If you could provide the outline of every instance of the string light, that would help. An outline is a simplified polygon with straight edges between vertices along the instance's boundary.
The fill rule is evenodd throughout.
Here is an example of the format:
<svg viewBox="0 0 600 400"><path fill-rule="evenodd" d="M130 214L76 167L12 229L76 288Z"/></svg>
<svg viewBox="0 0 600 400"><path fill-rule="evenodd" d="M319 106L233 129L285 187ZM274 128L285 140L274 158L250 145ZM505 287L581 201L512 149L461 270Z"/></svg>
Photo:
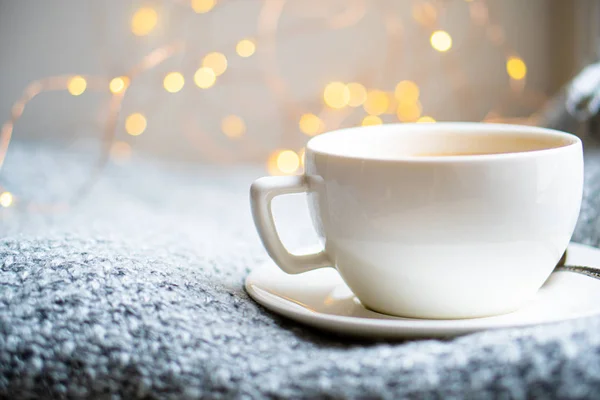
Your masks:
<svg viewBox="0 0 600 400"><path fill-rule="evenodd" d="M430 38L430 43L434 49L440 52L445 52L449 50L452 46L452 39L448 32L441 30L433 32Z"/></svg>
<svg viewBox="0 0 600 400"><path fill-rule="evenodd" d="M201 67L195 72L194 77L194 81L197 86L204 89L209 88L215 84L216 78L215 72L210 68L205 67Z"/></svg>
<svg viewBox="0 0 600 400"><path fill-rule="evenodd" d="M389 99L387 93L383 91L379 90L372 90L367 93L367 96L363 106L366 112L371 115L380 115L384 113L388 109L389 103Z"/></svg>
<svg viewBox="0 0 600 400"><path fill-rule="evenodd" d="M394 94L397 100L404 103L413 103L418 101L420 93L419 87L413 81L407 80L403 80L398 83L395 88Z"/></svg>
<svg viewBox="0 0 600 400"><path fill-rule="evenodd" d="M416 122L419 123L435 123L436 121L435 119L429 116L423 116L419 118L418 118Z"/></svg>
<svg viewBox="0 0 600 400"><path fill-rule="evenodd" d="M122 141L115 141L112 145L110 151L110 157L112 161L118 164L123 164L131 158L132 151L131 146L129 143Z"/></svg>
<svg viewBox="0 0 600 400"><path fill-rule="evenodd" d="M344 83L340 82L331 82L325 86L323 97L325 104L334 109L339 109L347 106L350 100L350 91Z"/></svg>
<svg viewBox="0 0 600 400"><path fill-rule="evenodd" d="M246 58L251 56L255 53L256 47L256 46L253 40L249 39L242 39L237 43L236 47L236 51L239 56L242 57Z"/></svg>
<svg viewBox="0 0 600 400"><path fill-rule="evenodd" d="M366 126L381 125L382 123L382 121L380 117L373 115L369 115L365 117L364 117L361 124L362 126Z"/></svg>
<svg viewBox="0 0 600 400"><path fill-rule="evenodd" d="M506 69L508 74L511 78L516 80L520 80L524 79L527 73L527 68L525 62L521 58L512 56L508 58L506 65Z"/></svg>
<svg viewBox="0 0 600 400"><path fill-rule="evenodd" d="M218 76L222 75L226 71L228 64L227 59L224 54L217 52L213 52L208 54L203 58L202 65L203 67L212 69L215 75Z"/></svg>
<svg viewBox="0 0 600 400"><path fill-rule="evenodd" d="M111 80L109 84L109 90L114 94L122 93L129 85L129 78L125 76L119 76L121 77L116 77Z"/></svg>
<svg viewBox="0 0 600 400"><path fill-rule="evenodd" d="M314 136L324 131L325 125L323 121L317 116L311 113L307 113L302 115L299 122L299 127L302 132L309 136Z"/></svg>
<svg viewBox="0 0 600 400"><path fill-rule="evenodd" d="M206 13L213 9L217 1L213 0L191 0L191 6L194 11L199 14Z"/></svg>
<svg viewBox="0 0 600 400"><path fill-rule="evenodd" d="M86 79L80 76L74 76L69 80L67 88L70 94L74 96L78 96L84 93L87 87L87 83Z"/></svg>
<svg viewBox="0 0 600 400"><path fill-rule="evenodd" d="M405 122L431 123L436 121L430 116L421 116L422 108L419 99L419 87L412 81L398 82L393 93L373 89L369 90L359 83L332 82L324 88L323 99L327 106L334 109L363 106L368 114L360 121L363 126L382 124L381 114L386 113L396 114L399 120ZM0 150L0 167L6 156L6 152L16 120L20 118L28 101L43 91L66 90L73 96L79 96L87 90L97 90L106 91L106 83L108 79L77 76L69 77L57 76L44 78L34 82L26 88L22 97L15 102L11 108L10 119L3 124L0 135L3 139ZM125 93L132 80L142 72L148 71L180 51L183 47L172 43L161 47L144 56L143 60L124 76L115 77L107 84L111 94ZM472 23L483 25L485 34L489 41L511 54L507 45L503 27L490 21L490 14L485 1L464 0L470 3L468 7ZM217 77L228 69L228 61L224 54L214 51L203 58L201 67L194 74L194 83L202 89L214 86ZM268 161L269 170L279 174L289 174L297 172L304 164L304 148L297 151L283 150L273 153ZM145 36L155 31L159 22L159 14L151 7L141 7L133 13L130 23L131 32L137 36ZM433 1L420 0L413 6L413 17L430 31L438 25L438 8ZM527 75L527 65L520 57L512 56L506 60L506 71L511 79L510 84L513 91L520 93L525 89L525 79ZM301 115L299 122L299 130L310 137L325 131L325 123L318 115L308 113ZM221 120L221 128L226 136L233 139L243 136L247 130L243 119L231 114ZM443 30L435 30L429 38L432 48L440 52L449 51L453 46L451 34ZM135 113L125 118L125 131L131 135L141 135L147 128L147 120L143 114ZM131 144L117 140L109 149L110 160L118 162L131 158ZM163 86L168 92L177 93L185 86L185 77L179 72L172 72L163 77ZM256 43L253 39L245 38L236 43L235 50L239 57L251 57L256 51ZM217 0L178 0L178 3L188 3L196 13L205 13L214 9ZM328 128L337 128L350 115L350 110L338 113L326 110ZM270 80L270 89L280 97L284 93L285 83L276 77ZM107 137L111 131L111 121L119 118L120 102L110 110L106 130ZM402 31L402 23L392 21L388 31L389 35ZM13 203L12 193L0 193L0 205L5 206L5 202ZM266 44L270 40L269 33L259 30L261 44L264 35ZM297 104L289 104L293 106L289 115L299 115ZM125 96L114 96L111 101L120 101ZM308 102L303 106L307 109L315 105ZM333 27L332 18L326 26ZM497 111L495 117L502 118ZM262 20L258 26L266 24Z"/></svg>
<svg viewBox="0 0 600 400"><path fill-rule="evenodd" d="M163 85L166 91L170 93L175 93L180 91L183 87L185 82L184 78L182 74L178 72L169 72L165 77L163 81Z"/></svg>
<svg viewBox="0 0 600 400"><path fill-rule="evenodd" d="M352 107L358 107L362 105L366 101L367 95L367 91L365 87L359 83L353 82L346 85L348 90L350 94L350 98L347 104Z"/></svg>
<svg viewBox="0 0 600 400"><path fill-rule="evenodd" d="M29 83L24 89L20 98L13 104L13 108L24 109L26 104L41 93L60 90L68 90L71 77L59 76L49 76ZM127 73L132 79L144 72L153 68L165 61L181 50L182 46L176 42L158 47L143 57L141 61L135 64ZM104 121L103 140L109 140L114 136L124 96L113 96L108 103L106 120ZM10 119L3 124L0 134L0 170L6 157L8 148L12 137L12 130L20 115L14 114L11 109ZM63 211L69 206L70 200L54 203L50 203L26 201L27 210L41 210L51 212ZM99 84L107 81L107 77L90 77L90 90L105 92L105 84ZM97 176L106 164L109 154L104 154L108 157L102 156L99 161L90 172L90 180ZM87 181L77 192L76 197L81 197L93 187L93 182ZM74 92L82 91L79 89ZM74 86L82 86L78 84Z"/></svg>
<svg viewBox="0 0 600 400"><path fill-rule="evenodd" d="M242 118L235 115L230 115L222 119L221 125L221 129L225 135L231 138L238 138L244 135L246 128L245 124Z"/></svg>
<svg viewBox="0 0 600 400"><path fill-rule="evenodd" d="M149 34L153 31L157 24L158 20L158 13L153 8L145 7L136 11L133 16L131 22L131 30L134 35L139 36L145 36Z"/></svg>
<svg viewBox="0 0 600 400"><path fill-rule="evenodd" d="M418 102L416 103L403 103L401 102L398 107L397 112L397 116L400 121L405 122L412 122L417 121L421 114L421 106Z"/></svg>
<svg viewBox="0 0 600 400"><path fill-rule="evenodd" d="M25 104L23 103L15 103L11 109L11 114L17 118L20 118L23 113L25 106Z"/></svg>
<svg viewBox="0 0 600 400"><path fill-rule="evenodd" d="M137 136L142 134L145 130L147 126L147 121L144 115L140 113L135 113L130 115L126 119L125 124L125 128L127 133L133 136Z"/></svg>
<svg viewBox="0 0 600 400"><path fill-rule="evenodd" d="M5 208L6 208L10 207L13 203L13 196L10 192L6 192L6 191L0 194L0 205Z"/></svg>

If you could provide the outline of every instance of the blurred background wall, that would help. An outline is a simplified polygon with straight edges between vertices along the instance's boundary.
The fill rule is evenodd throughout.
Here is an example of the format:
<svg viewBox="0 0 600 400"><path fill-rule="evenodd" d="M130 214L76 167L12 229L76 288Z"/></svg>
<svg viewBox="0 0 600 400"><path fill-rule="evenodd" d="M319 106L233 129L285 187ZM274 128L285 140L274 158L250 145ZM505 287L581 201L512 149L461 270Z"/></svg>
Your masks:
<svg viewBox="0 0 600 400"><path fill-rule="evenodd" d="M580 66L591 53L580 38L590 36L582 25L596 1L526 0L402 0L150 0L146 1L0 0L0 119L20 118L10 127L14 142L34 141L76 150L85 147L90 139L104 137L112 128L105 121L115 116L114 138L109 145L113 162L127 162L132 154L143 153L180 160L216 163L260 162L272 173L297 173L301 168L302 148L310 136L342 126L403 121L486 120L509 117L525 117L536 111ZM30 101L16 102L30 83L29 94L38 94ZM110 101L119 96L123 109L111 109Z"/></svg>

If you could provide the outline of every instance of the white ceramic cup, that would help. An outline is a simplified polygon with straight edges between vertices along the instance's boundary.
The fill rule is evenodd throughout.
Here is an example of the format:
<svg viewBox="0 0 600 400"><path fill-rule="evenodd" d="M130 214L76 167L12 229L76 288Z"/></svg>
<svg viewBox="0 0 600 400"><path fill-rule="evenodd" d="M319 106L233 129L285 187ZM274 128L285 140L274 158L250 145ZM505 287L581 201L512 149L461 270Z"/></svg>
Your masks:
<svg viewBox="0 0 600 400"><path fill-rule="evenodd" d="M554 130L525 126L475 123L436 123L432 124L399 124L343 129L312 138L306 146L305 176L259 178L251 187L251 201L254 221L265 248L281 269L292 274L325 267L335 267L363 305L378 312L405 317L441 319L467 318L496 315L514 311L533 297L551 273L569 243L579 214L583 182L582 142L575 136ZM306 192L314 226L324 245L324 251L309 255L293 255L286 250L277 235L271 210L271 199L277 195Z"/></svg>

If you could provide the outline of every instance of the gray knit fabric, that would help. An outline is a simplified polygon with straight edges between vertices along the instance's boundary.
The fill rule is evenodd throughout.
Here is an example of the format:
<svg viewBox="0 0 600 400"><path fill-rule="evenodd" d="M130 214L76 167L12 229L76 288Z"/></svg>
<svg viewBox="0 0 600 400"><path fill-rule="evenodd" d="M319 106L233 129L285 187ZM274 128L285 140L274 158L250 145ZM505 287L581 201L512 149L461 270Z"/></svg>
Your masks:
<svg viewBox="0 0 600 400"><path fill-rule="evenodd" d="M600 317L544 326L478 333L452 339L378 343L332 336L280 318L254 303L243 290L243 280L249 270L267 258L254 230L248 207L248 186L262 171L247 168L168 165L137 159L128 167L110 166L87 198L68 212L52 215L3 210L0 230L0 396L10 398L244 398L404 398L597 398L600 391ZM40 153L12 148L11 160L21 167L10 179L22 190L48 198L70 181L78 169L53 170L53 160L65 160L64 156L44 158ZM596 246L600 240L598 225L600 170L592 156L587 165L586 199L575 239ZM313 237L302 198L283 201L275 207L285 241L292 247L311 243ZM18 178L32 171L45 176L36 183Z"/></svg>

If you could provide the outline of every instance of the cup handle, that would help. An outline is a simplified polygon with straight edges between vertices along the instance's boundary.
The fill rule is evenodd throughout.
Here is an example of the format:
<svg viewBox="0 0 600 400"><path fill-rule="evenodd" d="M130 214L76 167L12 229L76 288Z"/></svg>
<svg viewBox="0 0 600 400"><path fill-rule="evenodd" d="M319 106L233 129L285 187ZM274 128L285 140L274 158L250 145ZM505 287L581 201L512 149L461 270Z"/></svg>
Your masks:
<svg viewBox="0 0 600 400"><path fill-rule="evenodd" d="M250 196L251 206L254 222L261 240L269 255L282 270L289 274L296 274L320 268L332 266L324 250L318 253L303 255L294 255L287 251L277 233L273 217L271 206L272 199L279 195L307 192L309 188L306 176L272 176L260 178L251 185Z"/></svg>

